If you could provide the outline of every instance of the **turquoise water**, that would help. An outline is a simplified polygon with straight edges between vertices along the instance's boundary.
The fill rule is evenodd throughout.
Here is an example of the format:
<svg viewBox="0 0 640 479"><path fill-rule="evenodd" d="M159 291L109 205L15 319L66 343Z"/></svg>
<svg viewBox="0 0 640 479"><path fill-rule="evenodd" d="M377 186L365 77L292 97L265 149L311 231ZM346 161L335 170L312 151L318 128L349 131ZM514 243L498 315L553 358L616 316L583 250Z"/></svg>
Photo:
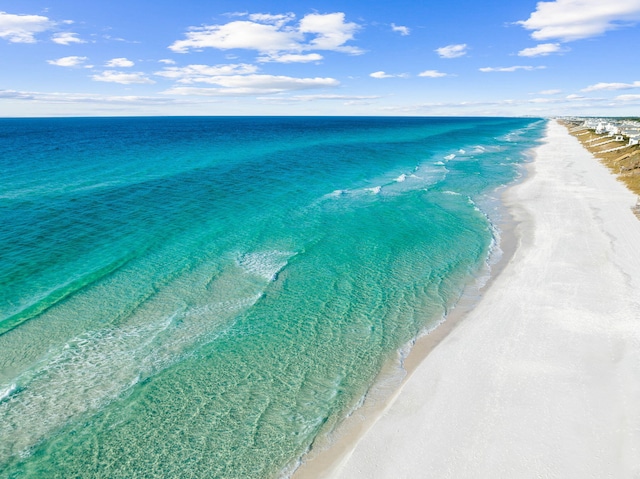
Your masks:
<svg viewBox="0 0 640 479"><path fill-rule="evenodd" d="M87 118L83 119L0 119L0 358L0 477L93 477L118 478L153 477L268 478L277 477L362 400L383 365L419 333L441 319L469 281L483 270L495 237L490 211L496 188L515 180L526 153L542 134L544 122L538 119L418 118Z"/></svg>

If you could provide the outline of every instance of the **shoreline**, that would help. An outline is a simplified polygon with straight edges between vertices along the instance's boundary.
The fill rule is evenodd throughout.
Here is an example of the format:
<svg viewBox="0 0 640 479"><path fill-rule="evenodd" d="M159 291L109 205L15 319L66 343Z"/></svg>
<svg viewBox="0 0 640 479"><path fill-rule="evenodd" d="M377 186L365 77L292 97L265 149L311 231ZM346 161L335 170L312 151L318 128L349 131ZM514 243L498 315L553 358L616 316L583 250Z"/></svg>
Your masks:
<svg viewBox="0 0 640 479"><path fill-rule="evenodd" d="M515 220L514 233L518 245L513 254L503 253L502 268L491 275L477 304L454 319L417 341L404 366L411 370L394 395L345 442L341 439L296 470L293 479L319 478L524 477L629 477L640 472L640 436L637 432L640 416L630 405L640 402L640 327L633 324L639 310L640 260L629 256L640 242L640 226L629 210L636 197L621 184L559 124L550 121L542 144L535 148L536 160L526 165L529 175L502 193L511 216Z"/></svg>
<svg viewBox="0 0 640 479"><path fill-rule="evenodd" d="M495 225L500 235L499 246L499 257L494 261L489 257L484 267L478 271L479 275L471 278L456 301L443 319L424 332L414 340L406 357L394 357L383 368L362 402L332 431L320 438L320 445L313 444L312 449L303 456L290 474L283 476L292 479L317 479L330 478L348 454L356 447L358 442L393 403L419 366L434 349L463 322L481 300L483 295L491 286L511 260L517 249L519 241L518 233L519 223L511 205L505 199L510 190L526 181L533 173L532 169L538 145L527 152L530 158L521 165L521 175L509 184L498 188L499 206L501 212L499 221ZM397 368L402 368L405 374L402 378L395 377ZM487 274L483 282L479 284L483 278L482 274ZM544 135L539 141L544 141Z"/></svg>

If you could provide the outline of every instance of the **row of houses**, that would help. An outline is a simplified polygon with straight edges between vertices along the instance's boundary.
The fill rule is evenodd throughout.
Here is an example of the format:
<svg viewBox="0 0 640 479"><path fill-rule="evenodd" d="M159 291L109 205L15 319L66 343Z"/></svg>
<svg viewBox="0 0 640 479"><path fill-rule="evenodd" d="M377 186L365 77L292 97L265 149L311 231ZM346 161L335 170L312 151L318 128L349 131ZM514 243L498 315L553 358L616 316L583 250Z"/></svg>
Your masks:
<svg viewBox="0 0 640 479"><path fill-rule="evenodd" d="M571 121L579 124L572 130L576 132L582 130L592 130L597 134L605 134L613 139L614 141L627 142L629 146L640 144L640 121L632 120L603 119L601 118L573 118Z"/></svg>

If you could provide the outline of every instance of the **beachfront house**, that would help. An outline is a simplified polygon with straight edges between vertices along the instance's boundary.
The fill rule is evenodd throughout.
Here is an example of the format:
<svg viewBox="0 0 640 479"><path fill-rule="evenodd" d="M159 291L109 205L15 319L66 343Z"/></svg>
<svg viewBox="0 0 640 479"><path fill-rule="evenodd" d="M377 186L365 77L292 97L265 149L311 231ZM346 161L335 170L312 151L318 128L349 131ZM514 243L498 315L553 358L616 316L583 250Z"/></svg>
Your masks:
<svg viewBox="0 0 640 479"><path fill-rule="evenodd" d="M633 137L640 136L640 127L639 127L635 125L623 125L621 132L624 135L628 137Z"/></svg>
<svg viewBox="0 0 640 479"><path fill-rule="evenodd" d="M613 137L621 133L619 128L616 124L612 123L608 123L606 127L606 130L609 137Z"/></svg>

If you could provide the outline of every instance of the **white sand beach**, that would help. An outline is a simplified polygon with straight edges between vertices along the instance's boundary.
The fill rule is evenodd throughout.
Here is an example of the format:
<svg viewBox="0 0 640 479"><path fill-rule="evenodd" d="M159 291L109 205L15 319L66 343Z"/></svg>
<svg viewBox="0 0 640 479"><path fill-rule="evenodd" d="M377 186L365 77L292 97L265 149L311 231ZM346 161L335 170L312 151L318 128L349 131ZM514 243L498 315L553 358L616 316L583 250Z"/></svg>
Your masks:
<svg viewBox="0 0 640 479"><path fill-rule="evenodd" d="M552 120L544 143L538 149L528 179L506 192L506 200L518 224L516 231L518 245L513 257L485 291L476 307L427 355L375 423L362 434L351 451L318 476L343 479L494 478L640 478L640 222L629 209L637 199L561 126Z"/></svg>

